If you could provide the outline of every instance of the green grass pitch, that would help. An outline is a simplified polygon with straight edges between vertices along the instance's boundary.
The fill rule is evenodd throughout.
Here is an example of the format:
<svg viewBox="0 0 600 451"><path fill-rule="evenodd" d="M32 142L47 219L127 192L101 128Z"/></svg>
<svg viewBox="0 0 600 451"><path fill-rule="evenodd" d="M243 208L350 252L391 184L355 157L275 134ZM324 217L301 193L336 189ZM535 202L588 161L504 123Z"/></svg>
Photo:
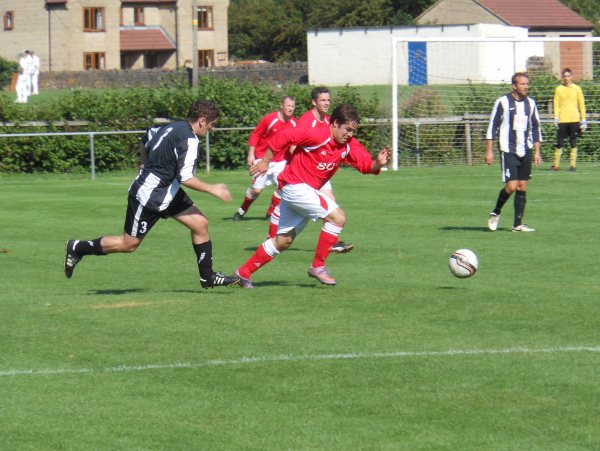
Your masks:
<svg viewBox="0 0 600 451"><path fill-rule="evenodd" d="M321 224L310 224L290 249L254 275L256 290L233 288L201 290L188 231L173 220L161 221L134 254L84 258L69 281L63 275L64 243L69 238L90 239L122 231L128 187L135 173L101 174L92 182L87 175L44 176L18 175L0 177L0 423L2 450L69 449L316 449L575 450L600 448L600 287L598 283L598 201L600 197L600 167L582 164L575 174L535 169L529 188L525 222L538 230L530 234L512 233L513 199L505 206L498 232L487 232L486 221L501 186L498 166L401 168L373 178L345 168L333 179L337 198L348 218L342 239L357 245L353 253L331 256L327 264L338 281L337 287L320 286L306 275ZM246 260L268 232L264 216L271 191L256 201L244 222L230 221L250 180L243 171L199 173L208 182L226 182L235 198L229 205L201 193L189 192L209 219L215 269L230 272ZM468 280L455 279L446 267L452 250L469 247L479 256L479 272Z"/></svg>

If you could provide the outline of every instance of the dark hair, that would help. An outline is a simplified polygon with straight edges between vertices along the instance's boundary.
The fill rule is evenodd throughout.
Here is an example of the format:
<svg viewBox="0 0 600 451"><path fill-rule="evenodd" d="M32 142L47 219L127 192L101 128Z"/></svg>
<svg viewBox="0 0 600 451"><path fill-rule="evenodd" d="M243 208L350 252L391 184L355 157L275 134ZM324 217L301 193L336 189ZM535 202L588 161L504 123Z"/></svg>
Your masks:
<svg viewBox="0 0 600 451"><path fill-rule="evenodd" d="M345 103L341 104L334 109L330 118L331 123L337 122L338 125L351 122L356 122L357 124L360 122L360 118L355 108L351 104Z"/></svg>
<svg viewBox="0 0 600 451"><path fill-rule="evenodd" d="M527 74L527 73L522 72L518 72L514 74L511 79L511 82L513 85L516 84L517 80L517 78L522 77L526 77L524 78L529 79L529 77Z"/></svg>
<svg viewBox="0 0 600 451"><path fill-rule="evenodd" d="M561 73L562 77L567 72L571 74L572 76L572 70L569 68L564 68Z"/></svg>
<svg viewBox="0 0 600 451"><path fill-rule="evenodd" d="M319 86L314 88L311 92L311 99L316 101L318 98L320 94L328 94L330 93L329 89L323 86Z"/></svg>
<svg viewBox="0 0 600 451"><path fill-rule="evenodd" d="M201 118L205 118L207 122L212 122L220 117L220 110L218 106L211 101L205 100L195 100L191 105L188 111L187 116L188 121L195 121Z"/></svg>

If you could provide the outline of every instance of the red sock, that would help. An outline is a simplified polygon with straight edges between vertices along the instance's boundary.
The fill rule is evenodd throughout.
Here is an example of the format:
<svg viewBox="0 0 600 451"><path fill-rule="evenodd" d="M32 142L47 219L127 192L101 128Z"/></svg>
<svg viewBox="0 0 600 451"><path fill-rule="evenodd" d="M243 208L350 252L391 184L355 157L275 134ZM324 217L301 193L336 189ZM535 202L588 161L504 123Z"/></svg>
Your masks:
<svg viewBox="0 0 600 451"><path fill-rule="evenodd" d="M275 208L271 215L270 219L269 228L268 238L273 238L276 236L278 228L280 215L280 210L279 208Z"/></svg>
<svg viewBox="0 0 600 451"><path fill-rule="evenodd" d="M313 268L321 267L325 265L325 261L330 253L332 246L336 244L338 240L338 235L325 230L324 226L319 236L319 240L318 241L314 259L312 263Z"/></svg>
<svg viewBox="0 0 600 451"><path fill-rule="evenodd" d="M253 273L266 264L273 260L274 256L270 255L265 249L265 243L262 243L255 252L238 270L240 276L246 278L250 278L251 274Z"/></svg>
<svg viewBox="0 0 600 451"><path fill-rule="evenodd" d="M275 208L275 207L279 205L281 201L281 198L277 191L275 191L272 196L271 203L267 212L266 216L271 216Z"/></svg>
<svg viewBox="0 0 600 451"><path fill-rule="evenodd" d="M244 200L240 208L245 212L247 212L251 204L254 202L255 198L250 198L246 195L244 198Z"/></svg>

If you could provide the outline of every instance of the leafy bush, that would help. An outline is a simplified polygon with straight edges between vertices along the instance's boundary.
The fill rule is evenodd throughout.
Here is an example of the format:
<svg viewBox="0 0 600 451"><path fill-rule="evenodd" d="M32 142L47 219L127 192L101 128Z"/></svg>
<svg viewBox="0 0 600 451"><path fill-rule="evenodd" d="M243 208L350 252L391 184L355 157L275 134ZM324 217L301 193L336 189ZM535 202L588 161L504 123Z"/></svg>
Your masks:
<svg viewBox="0 0 600 451"><path fill-rule="evenodd" d="M99 90L74 89L45 103L25 104L14 104L8 95L0 93L0 121L23 124L27 121L87 121L88 125L34 127L22 125L3 129L3 133L70 132L94 132L124 130L143 130L152 124L155 118L178 120L186 117L189 106L195 99L202 98L215 101L223 112L215 130L209 134L211 167L233 169L245 166L249 130L219 132L218 128L255 127L263 115L278 108L281 96L287 94L296 97L298 115L310 106L310 87L295 84L278 89L266 84L240 83L231 79L203 78L196 89L185 83L154 88ZM89 136L65 136L0 138L0 170L12 172L73 172L89 170ZM113 134L94 136L95 163L98 171L111 171L133 167L138 163L139 139L138 134ZM349 101L355 105L362 117L368 117L378 110L378 99L363 100L354 89L347 87L334 98L334 105ZM374 128L359 128L359 137L368 149L380 136ZM200 165L206 165L202 153Z"/></svg>
<svg viewBox="0 0 600 451"><path fill-rule="evenodd" d="M0 56L0 90L4 89L5 87L10 85L13 74L17 73L19 65L15 62L6 60Z"/></svg>

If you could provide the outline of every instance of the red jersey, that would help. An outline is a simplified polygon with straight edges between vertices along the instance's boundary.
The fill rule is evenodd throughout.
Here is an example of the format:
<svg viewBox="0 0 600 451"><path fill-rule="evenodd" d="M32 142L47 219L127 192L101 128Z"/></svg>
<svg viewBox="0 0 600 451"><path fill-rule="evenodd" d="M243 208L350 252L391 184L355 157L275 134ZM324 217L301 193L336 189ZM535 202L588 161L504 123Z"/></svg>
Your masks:
<svg viewBox="0 0 600 451"><path fill-rule="evenodd" d="M333 139L329 128L303 128L299 127L283 131L268 139L268 145L273 151L274 155L286 153L290 146L296 146L294 156L279 176L280 189L282 185L305 183L316 189L320 189L327 181L331 179L343 163L349 164L364 174L379 174L380 171L372 171L372 158L369 152L353 137L344 144L339 144Z"/></svg>
<svg viewBox="0 0 600 451"><path fill-rule="evenodd" d="M320 121L313 115L313 110L309 110L302 115L298 121L298 127L307 128L326 128L329 130L330 121L330 117L328 115L324 115L324 120Z"/></svg>
<svg viewBox="0 0 600 451"><path fill-rule="evenodd" d="M262 159L268 147L267 142L268 138L283 130L296 127L297 121L295 117L292 117L286 122L280 119L278 110L264 116L250 135L248 142L248 146L253 146L255 149L254 153L256 159ZM272 161L277 162L285 159L285 153L276 157L274 157Z"/></svg>

